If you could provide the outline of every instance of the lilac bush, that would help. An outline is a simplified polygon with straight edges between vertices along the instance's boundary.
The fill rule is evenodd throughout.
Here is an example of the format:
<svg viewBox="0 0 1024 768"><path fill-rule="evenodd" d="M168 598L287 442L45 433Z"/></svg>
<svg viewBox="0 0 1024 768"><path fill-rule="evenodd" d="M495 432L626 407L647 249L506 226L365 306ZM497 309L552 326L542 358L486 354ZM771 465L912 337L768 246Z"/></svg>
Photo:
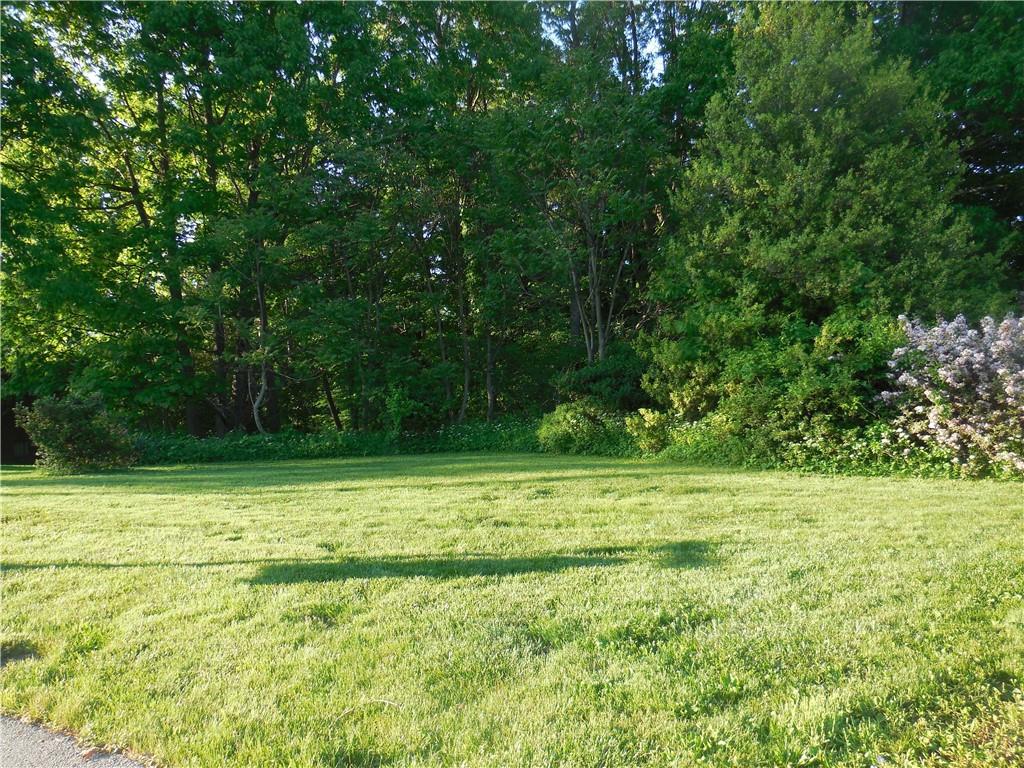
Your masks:
<svg viewBox="0 0 1024 768"><path fill-rule="evenodd" d="M962 315L930 327L901 315L900 320L907 335L908 345L896 349L889 363L894 389L882 395L883 399L897 407L896 434L900 441L942 448L964 475L990 474L1024 476L1024 320L1009 313L1000 323L991 317L983 318L978 329L972 328Z"/></svg>

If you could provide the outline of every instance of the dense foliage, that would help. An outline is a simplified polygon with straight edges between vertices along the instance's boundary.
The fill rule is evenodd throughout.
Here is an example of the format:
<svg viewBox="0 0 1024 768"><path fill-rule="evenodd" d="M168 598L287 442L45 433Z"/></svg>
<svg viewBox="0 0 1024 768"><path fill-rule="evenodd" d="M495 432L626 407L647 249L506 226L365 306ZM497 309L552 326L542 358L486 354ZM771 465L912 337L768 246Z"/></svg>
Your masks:
<svg viewBox="0 0 1024 768"><path fill-rule="evenodd" d="M330 431L307 433L288 430L270 434L250 434L235 432L221 438L214 437L198 438L182 434L147 434L139 436L137 446L141 463L163 465L291 459L315 459L451 452L527 453L539 451L536 421L511 418L505 418L489 423L479 422L447 425L437 430L399 434L365 431Z"/></svg>
<svg viewBox="0 0 1024 768"><path fill-rule="evenodd" d="M887 361L907 340L897 317L1002 316L1017 305L1024 276L1024 176L1021 57L1024 6L1018 4L400 3L107 3L3 5L3 364L5 395L94 396L139 432L233 437L223 447L181 452L183 457L267 451L301 455L379 442L389 450L473 422L547 417L540 441L598 452L574 431L597 423L614 452L672 450L684 457L762 463L825 461L815 445L843 448L826 462L846 463L855 444L894 424L878 397L889 387Z"/></svg>
<svg viewBox="0 0 1024 768"><path fill-rule="evenodd" d="M954 309L975 312L1007 303L1001 264L993 254L976 252L967 223L949 204L960 166L935 117L940 107L922 92L905 64L881 61L875 54L868 20L850 25L838 11L802 4L789 8L769 7L760 16L745 15L737 30L735 87L716 96L709 105L707 129L674 202L681 221L661 260L654 289L664 305L647 385L656 397L679 412L699 417L716 408L726 413L741 427L785 445L810 421L860 422L866 417L887 357L899 339L893 315L902 310L927 315Z"/></svg>
<svg viewBox="0 0 1024 768"><path fill-rule="evenodd" d="M26 430L37 447L39 464L56 473L75 472L85 470L108 469L133 465L138 457L134 438L124 424L107 410L98 396L78 397L73 395L64 398L44 397L37 400L31 409L16 405L15 412L19 425Z"/></svg>
<svg viewBox="0 0 1024 768"><path fill-rule="evenodd" d="M548 452L586 455L629 456L635 452L635 448L626 431L623 417L604 408L597 402L587 398L559 405L550 413L544 416L537 430L537 437L541 449Z"/></svg>

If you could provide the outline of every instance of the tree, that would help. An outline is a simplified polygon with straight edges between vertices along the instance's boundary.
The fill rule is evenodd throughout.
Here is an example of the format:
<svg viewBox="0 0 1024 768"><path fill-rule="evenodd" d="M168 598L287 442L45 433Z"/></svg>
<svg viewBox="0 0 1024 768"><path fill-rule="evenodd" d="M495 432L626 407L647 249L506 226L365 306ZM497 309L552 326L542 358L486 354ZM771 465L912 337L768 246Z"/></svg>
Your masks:
<svg viewBox="0 0 1024 768"><path fill-rule="evenodd" d="M662 200L666 133L657 118L657 102L650 92L650 68L645 52L651 28L645 10L634 4L616 5L570 3L549 7L549 23L559 37L562 63L546 76L534 122L534 143L545 150L529 167L534 181L534 196L564 258L568 275L572 333L582 338L588 365L604 359L610 342L627 310L637 311L632 304L641 298L635 287L646 280L646 258L658 236L658 207Z"/></svg>
<svg viewBox="0 0 1024 768"><path fill-rule="evenodd" d="M680 225L661 257L652 290L665 312L652 347L655 364L647 379L652 394L693 417L720 405L737 409L739 419L794 422L819 414L866 419L888 342L885 330L896 312L930 314L991 311L1008 300L1003 268L996 255L980 253L970 238L970 226L951 206L961 171L955 147L942 136L941 108L904 63L882 60L868 18L847 19L840 7L795 4L746 8L734 41L736 75L731 88L710 100L705 134L673 200Z"/></svg>
<svg viewBox="0 0 1024 768"><path fill-rule="evenodd" d="M619 410L649 404L638 379L645 370L652 393L697 416L742 390L770 411L780 400L748 383L801 380L800 408L858 412L875 382L875 362L896 312L997 311L1005 301L1004 266L1019 269L1018 174L1018 11L1002 5L812 5L800 8L702 3L215 3L4 4L2 368L8 393L40 396L95 393L136 428L210 434L298 429L425 430L460 421L547 411L562 400L590 397ZM650 369L636 349L655 355Z"/></svg>
<svg viewBox="0 0 1024 768"><path fill-rule="evenodd" d="M954 200L970 214L978 240L993 249L1000 249L1020 275L1024 269L1024 167L1019 160L1024 154L1024 79L1021 62L1024 49L1024 8L1020 4L995 2L905 3L879 3L877 10L883 51L893 57L907 58L942 101L946 114L947 134L958 144L965 171Z"/></svg>

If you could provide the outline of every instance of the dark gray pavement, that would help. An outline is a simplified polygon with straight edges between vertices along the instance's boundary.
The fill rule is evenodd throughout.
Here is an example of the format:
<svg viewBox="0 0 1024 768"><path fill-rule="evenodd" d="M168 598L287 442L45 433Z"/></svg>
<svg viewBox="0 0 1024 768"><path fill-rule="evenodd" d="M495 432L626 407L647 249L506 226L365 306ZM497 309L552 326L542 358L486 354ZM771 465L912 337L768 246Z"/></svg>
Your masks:
<svg viewBox="0 0 1024 768"><path fill-rule="evenodd" d="M142 764L120 755L84 748L68 736L42 727L12 718L0 716L0 768L142 768Z"/></svg>

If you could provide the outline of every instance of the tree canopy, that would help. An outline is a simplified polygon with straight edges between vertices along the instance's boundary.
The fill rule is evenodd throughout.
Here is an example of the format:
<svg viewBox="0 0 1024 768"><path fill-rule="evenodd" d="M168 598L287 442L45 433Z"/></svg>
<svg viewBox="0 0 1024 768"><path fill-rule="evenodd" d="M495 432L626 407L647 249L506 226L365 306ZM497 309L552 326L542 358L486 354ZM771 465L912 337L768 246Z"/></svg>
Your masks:
<svg viewBox="0 0 1024 768"><path fill-rule="evenodd" d="M658 403L695 419L719 407L795 422L815 414L856 422L877 385L879 360L892 351L896 314L977 316L1013 307L1024 276L1023 5L992 3L711 4L707 3L105 3L7 3L3 5L3 370L8 394L97 394L143 429L222 435L230 431L422 429L509 414L539 414L570 398L593 397L621 410Z"/></svg>

